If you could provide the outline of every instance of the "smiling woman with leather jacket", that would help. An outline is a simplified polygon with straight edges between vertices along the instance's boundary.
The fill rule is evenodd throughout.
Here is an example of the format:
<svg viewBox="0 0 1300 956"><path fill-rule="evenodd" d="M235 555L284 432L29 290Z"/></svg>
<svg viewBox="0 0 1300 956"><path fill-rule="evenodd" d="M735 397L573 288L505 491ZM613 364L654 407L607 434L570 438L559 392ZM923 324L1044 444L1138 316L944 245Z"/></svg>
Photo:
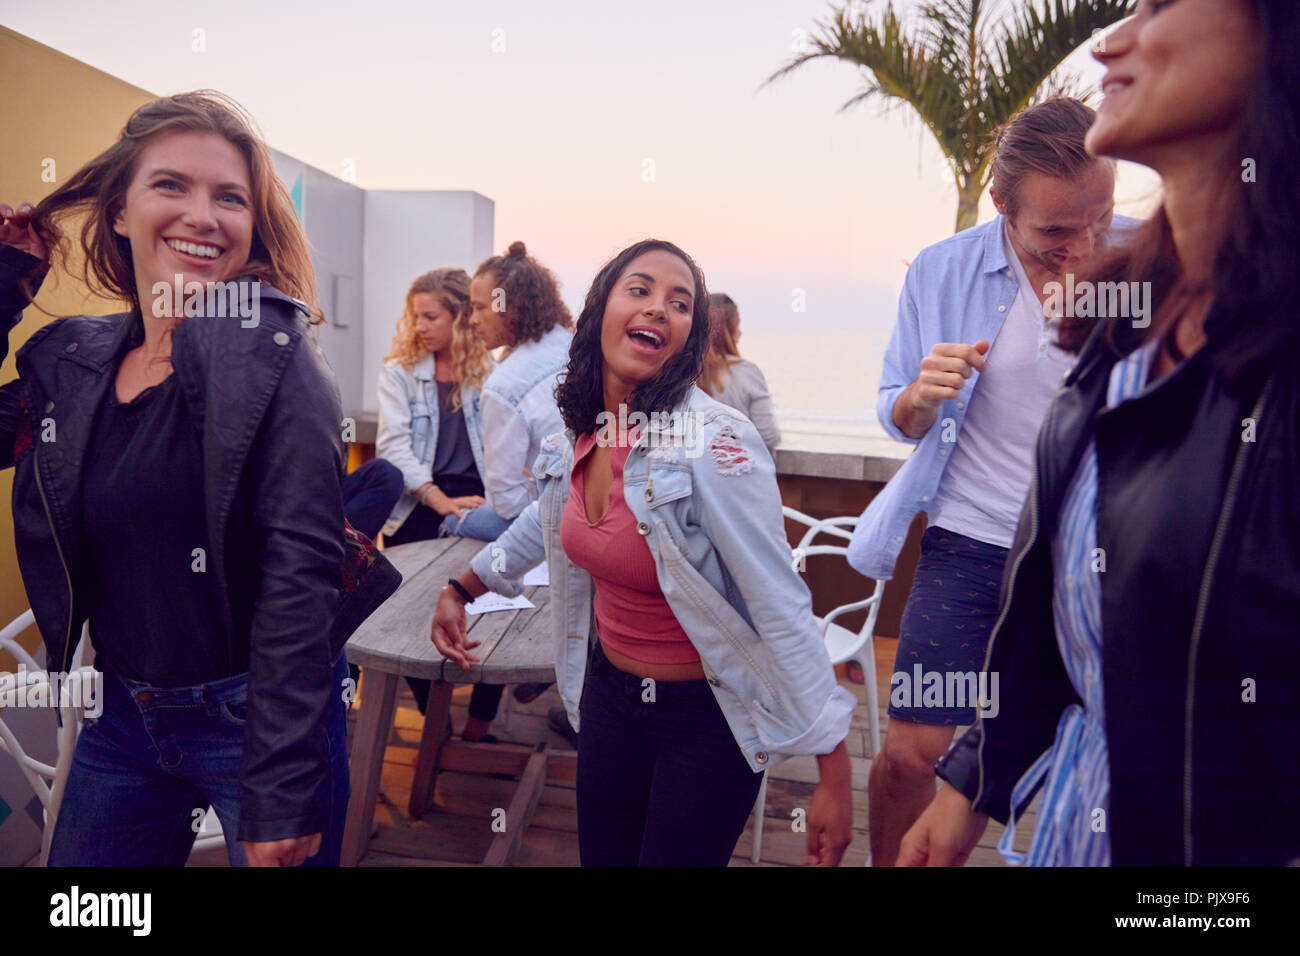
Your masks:
<svg viewBox="0 0 1300 956"><path fill-rule="evenodd" d="M209 803L222 822L232 865L337 865L349 788L344 725L347 664L341 648L352 628L396 586L396 573L364 541L346 534L339 486L344 465L339 398L332 373L308 331L315 286L304 237L264 146L234 103L209 91L155 100L133 113L120 140L34 208L0 206L0 303L7 333L18 323L51 254L64 250L56 218L76 209L87 212L81 240L93 286L133 305L127 314L57 320L35 331L17 355L19 378L0 389L0 465L15 467L13 509L18 560L52 671L67 669L85 619L105 678L103 715L87 723L78 743L50 846L50 865L182 865Z"/></svg>
<svg viewBox="0 0 1300 956"><path fill-rule="evenodd" d="M1009 824L1000 849L1009 861L1045 865L1278 865L1300 861L1300 684L1294 677L1300 658L1300 376L1296 375L1297 313L1291 287L1300 271L1300 198L1292 168L1300 143L1300 74L1292 53L1300 39L1300 9L1290 0L1175 0L1159 5L1145 3L1093 51L1107 69L1104 100L1086 142L1091 152L1149 164L1165 181L1164 205L1139 236L1091 278L1104 282L1150 282L1157 305L1151 324L1116 314L1095 328L1071 322L1064 345L1088 337L1079 361L1050 406L1038 436L1035 474L1003 581L1000 610L984 669L1001 675L998 716L980 720L938 765L947 785L903 840L900 863L962 863L992 817ZM1014 821L1041 787L1036 832L1026 854L1014 852Z"/></svg>

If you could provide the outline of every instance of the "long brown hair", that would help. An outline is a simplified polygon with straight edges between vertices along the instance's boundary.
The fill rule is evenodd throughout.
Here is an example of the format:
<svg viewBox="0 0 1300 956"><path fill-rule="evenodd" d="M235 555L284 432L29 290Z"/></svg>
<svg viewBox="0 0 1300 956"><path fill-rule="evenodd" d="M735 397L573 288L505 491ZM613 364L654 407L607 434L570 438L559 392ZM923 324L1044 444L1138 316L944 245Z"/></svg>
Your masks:
<svg viewBox="0 0 1300 956"><path fill-rule="evenodd" d="M68 213L86 212L79 239L83 260L81 279L93 292L130 303L134 312L142 312L129 239L115 233L113 223L122 208L142 152L156 136L174 132L204 132L222 136L236 148L248 164L254 229L248 263L243 271L308 304L314 323L323 322L306 238L288 193L275 173L268 150L247 113L233 99L213 90L201 90L153 100L135 110L115 143L83 166L64 184L41 201L33 211L31 223L50 248L51 261L67 267L69 258L68 240L55 239L49 225Z"/></svg>
<svg viewBox="0 0 1300 956"><path fill-rule="evenodd" d="M469 290L470 278L464 269L445 267L425 273L414 280L407 292L403 313L399 318L390 351L383 361L397 361L409 370L430 354L416 336L416 317L413 296L423 293L434 295L453 316L453 335L450 350L451 363L456 378L461 384L480 388L491 364L490 355L476 332L469 324L472 309ZM458 389L453 396L453 410L462 406Z"/></svg>
<svg viewBox="0 0 1300 956"><path fill-rule="evenodd" d="M726 293L711 293L708 298L709 326L709 347L704 359L703 368L698 380L699 387L711 395L723 389L729 368L742 360L738 350L739 311L736 303Z"/></svg>

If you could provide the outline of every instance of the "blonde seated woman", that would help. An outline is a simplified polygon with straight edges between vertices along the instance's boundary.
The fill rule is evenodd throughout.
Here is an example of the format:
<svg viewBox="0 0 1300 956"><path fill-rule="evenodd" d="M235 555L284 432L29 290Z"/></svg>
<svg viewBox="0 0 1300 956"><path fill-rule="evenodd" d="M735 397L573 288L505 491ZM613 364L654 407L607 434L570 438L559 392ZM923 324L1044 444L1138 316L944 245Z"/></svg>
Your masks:
<svg viewBox="0 0 1300 956"><path fill-rule="evenodd" d="M379 425L376 447L378 457L347 477L344 486L345 509L352 524L373 537L382 531L387 544L393 545L451 535L492 540L508 526L485 502L483 495L483 444L479 405L481 384L494 362L469 320L469 276L463 269L440 267L413 280L379 382Z"/></svg>

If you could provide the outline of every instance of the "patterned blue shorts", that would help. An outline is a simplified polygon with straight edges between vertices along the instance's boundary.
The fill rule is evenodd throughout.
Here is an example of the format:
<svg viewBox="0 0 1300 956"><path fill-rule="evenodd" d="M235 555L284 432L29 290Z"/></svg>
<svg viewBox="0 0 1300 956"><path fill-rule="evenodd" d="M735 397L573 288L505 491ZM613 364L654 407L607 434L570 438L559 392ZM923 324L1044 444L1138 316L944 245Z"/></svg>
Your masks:
<svg viewBox="0 0 1300 956"><path fill-rule="evenodd" d="M929 526L922 537L921 556L900 626L900 637L891 685L888 713L892 719L935 726L963 726L975 722L979 670L984 664L989 637L997 616L1000 585L1008 550L934 526Z"/></svg>

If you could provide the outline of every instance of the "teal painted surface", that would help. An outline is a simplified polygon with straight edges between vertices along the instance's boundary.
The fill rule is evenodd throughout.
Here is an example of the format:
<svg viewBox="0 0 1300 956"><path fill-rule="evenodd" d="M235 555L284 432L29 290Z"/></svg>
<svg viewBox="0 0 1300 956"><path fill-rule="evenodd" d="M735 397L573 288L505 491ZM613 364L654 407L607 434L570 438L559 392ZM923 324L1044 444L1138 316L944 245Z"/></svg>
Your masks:
<svg viewBox="0 0 1300 956"><path fill-rule="evenodd" d="M304 178L303 174L299 173L290 191L291 198L295 211L300 222L303 220L303 200Z"/></svg>
<svg viewBox="0 0 1300 956"><path fill-rule="evenodd" d="M10 807L4 799L0 796L0 825L2 825L12 811Z"/></svg>

